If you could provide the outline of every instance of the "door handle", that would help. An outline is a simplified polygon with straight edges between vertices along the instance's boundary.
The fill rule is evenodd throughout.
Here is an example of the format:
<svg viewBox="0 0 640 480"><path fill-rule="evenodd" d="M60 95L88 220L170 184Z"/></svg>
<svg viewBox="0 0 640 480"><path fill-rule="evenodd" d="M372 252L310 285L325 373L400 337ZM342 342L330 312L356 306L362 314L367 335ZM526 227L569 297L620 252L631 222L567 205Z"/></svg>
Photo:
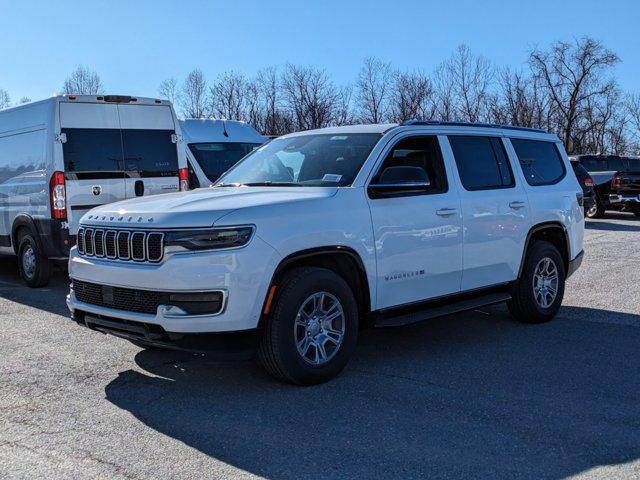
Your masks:
<svg viewBox="0 0 640 480"><path fill-rule="evenodd" d="M454 215L457 211L457 209L453 208L443 208L436 211L436 215L441 216L449 216Z"/></svg>
<svg viewBox="0 0 640 480"><path fill-rule="evenodd" d="M525 207L526 206L525 202L521 201L513 201L509 203L509 207L513 209L520 209Z"/></svg>

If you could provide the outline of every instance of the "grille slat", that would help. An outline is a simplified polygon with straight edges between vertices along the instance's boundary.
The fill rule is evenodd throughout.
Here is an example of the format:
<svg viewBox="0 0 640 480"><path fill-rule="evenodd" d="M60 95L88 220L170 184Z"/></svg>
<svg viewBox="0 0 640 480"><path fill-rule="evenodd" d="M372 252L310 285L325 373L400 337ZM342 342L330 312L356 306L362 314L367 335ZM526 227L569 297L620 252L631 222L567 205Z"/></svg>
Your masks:
<svg viewBox="0 0 640 480"><path fill-rule="evenodd" d="M107 258L112 260L156 263L162 260L164 253L164 234L160 232L154 232L119 230L108 230L96 228L89 228L81 227L78 231L78 253L82 256L101 258Z"/></svg>

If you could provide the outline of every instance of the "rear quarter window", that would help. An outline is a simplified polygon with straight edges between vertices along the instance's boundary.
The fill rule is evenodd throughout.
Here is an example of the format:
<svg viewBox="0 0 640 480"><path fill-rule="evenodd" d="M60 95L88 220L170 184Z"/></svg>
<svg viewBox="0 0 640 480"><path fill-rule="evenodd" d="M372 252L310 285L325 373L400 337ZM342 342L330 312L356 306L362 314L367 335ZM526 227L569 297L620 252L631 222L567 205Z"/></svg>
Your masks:
<svg viewBox="0 0 640 480"><path fill-rule="evenodd" d="M520 163L528 185L535 186L552 185L557 183L564 178L566 171L565 167L559 152L554 142L512 138L510 139Z"/></svg>

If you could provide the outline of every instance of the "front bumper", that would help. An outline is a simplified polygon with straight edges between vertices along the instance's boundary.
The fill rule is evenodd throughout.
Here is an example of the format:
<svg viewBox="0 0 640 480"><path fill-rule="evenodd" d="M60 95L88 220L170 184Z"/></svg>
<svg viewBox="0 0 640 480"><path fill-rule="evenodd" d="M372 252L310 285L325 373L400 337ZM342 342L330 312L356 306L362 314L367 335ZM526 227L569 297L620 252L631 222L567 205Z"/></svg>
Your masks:
<svg viewBox="0 0 640 480"><path fill-rule="evenodd" d="M259 321L263 304L272 275L280 259L276 251L255 235L249 245L241 249L169 255L161 264L138 264L83 257L79 256L76 248L72 249L69 261L69 276L74 280L113 287L161 292L185 293L224 291L226 296L223 312L206 315L185 315L160 305L155 313L141 313L110 307L80 301L72 289L67 297L67 305L72 314L78 312L95 316L159 326L166 332L177 333L202 333L231 332L255 329Z"/></svg>

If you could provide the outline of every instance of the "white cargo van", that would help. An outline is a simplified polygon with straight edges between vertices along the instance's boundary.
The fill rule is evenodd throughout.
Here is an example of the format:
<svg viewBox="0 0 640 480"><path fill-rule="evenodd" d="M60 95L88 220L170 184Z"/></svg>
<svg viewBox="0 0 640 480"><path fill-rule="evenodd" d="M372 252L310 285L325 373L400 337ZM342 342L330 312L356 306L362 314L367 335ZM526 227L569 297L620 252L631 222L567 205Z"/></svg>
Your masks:
<svg viewBox="0 0 640 480"><path fill-rule="evenodd" d="M180 121L182 133L187 152L189 171L189 184L191 188L196 188L212 186L220 176L246 155L267 141L267 139L261 135L252 127L245 122L230 120L204 119L187 119Z"/></svg>
<svg viewBox="0 0 640 480"><path fill-rule="evenodd" d="M79 219L89 210L97 206L129 198L188 189L185 153L181 143L180 126L170 102L156 99L112 95L96 96L64 95L0 111L0 253L18 255L21 276L28 285L34 287L46 284L49 276L51 260L65 259L75 242Z"/></svg>

